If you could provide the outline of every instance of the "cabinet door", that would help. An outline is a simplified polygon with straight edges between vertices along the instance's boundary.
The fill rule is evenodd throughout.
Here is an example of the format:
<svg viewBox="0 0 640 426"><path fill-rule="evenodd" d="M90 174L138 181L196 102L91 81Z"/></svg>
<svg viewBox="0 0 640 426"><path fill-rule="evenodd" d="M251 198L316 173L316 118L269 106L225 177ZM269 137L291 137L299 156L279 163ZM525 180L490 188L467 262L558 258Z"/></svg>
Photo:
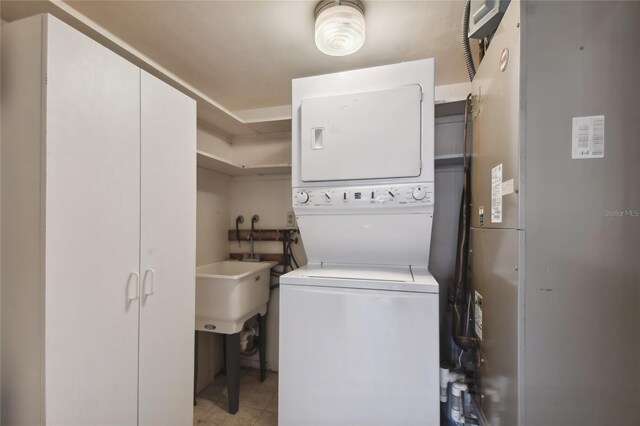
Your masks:
<svg viewBox="0 0 640 426"><path fill-rule="evenodd" d="M56 425L133 425L137 423L138 341L139 301L135 298L137 282L134 275L139 272L140 168L140 69L55 18L48 17L46 88L46 135L44 192L46 196L45 229L45 355L43 360L45 371L45 423Z"/></svg>
<svg viewBox="0 0 640 426"><path fill-rule="evenodd" d="M141 272L143 281L140 320L139 424L147 425L183 425L192 424L195 303L196 139L196 112L195 101L143 71L141 77L141 189Z"/></svg>

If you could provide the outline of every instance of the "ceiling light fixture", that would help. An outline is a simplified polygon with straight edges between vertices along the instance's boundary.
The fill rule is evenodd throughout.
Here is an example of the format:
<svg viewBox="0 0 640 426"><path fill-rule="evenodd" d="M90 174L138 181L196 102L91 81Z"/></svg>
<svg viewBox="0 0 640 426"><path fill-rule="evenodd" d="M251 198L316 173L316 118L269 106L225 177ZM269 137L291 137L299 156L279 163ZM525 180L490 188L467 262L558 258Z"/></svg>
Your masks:
<svg viewBox="0 0 640 426"><path fill-rule="evenodd" d="M314 12L315 18L315 41L316 45L320 51L328 55L335 56L344 56L355 52L362 47L365 40L364 3L359 0L324 0L317 4Z"/></svg>

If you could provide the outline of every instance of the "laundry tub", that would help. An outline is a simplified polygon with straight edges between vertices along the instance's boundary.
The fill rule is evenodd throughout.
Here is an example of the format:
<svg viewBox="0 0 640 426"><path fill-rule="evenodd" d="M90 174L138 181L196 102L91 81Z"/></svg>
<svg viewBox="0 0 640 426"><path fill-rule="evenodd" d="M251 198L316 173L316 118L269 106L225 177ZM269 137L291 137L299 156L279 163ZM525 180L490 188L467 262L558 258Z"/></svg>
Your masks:
<svg viewBox="0 0 640 426"><path fill-rule="evenodd" d="M258 314L265 315L269 298L270 276L270 270L278 262L248 262L227 260L197 267L196 272L196 330L214 332L226 334L233 334L241 331L245 322L250 318Z"/></svg>

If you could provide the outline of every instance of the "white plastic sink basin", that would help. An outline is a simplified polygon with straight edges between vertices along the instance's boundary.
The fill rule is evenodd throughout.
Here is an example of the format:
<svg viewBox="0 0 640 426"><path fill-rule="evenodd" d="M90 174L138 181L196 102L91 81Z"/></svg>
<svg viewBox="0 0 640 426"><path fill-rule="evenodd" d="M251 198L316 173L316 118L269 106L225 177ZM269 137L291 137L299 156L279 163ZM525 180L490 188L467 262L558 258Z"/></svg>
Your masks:
<svg viewBox="0 0 640 426"><path fill-rule="evenodd" d="M278 262L246 262L229 260L201 266L196 269L196 330L207 331L229 334L237 333L241 330L245 321L258 313L265 315L267 311L267 303L269 299L270 270Z"/></svg>

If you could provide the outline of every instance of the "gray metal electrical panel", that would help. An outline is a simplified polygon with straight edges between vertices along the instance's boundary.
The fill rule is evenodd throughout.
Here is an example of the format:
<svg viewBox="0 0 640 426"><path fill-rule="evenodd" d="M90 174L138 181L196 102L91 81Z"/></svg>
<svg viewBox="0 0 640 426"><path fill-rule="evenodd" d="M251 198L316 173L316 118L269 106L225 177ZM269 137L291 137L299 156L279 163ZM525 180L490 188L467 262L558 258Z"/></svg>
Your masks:
<svg viewBox="0 0 640 426"><path fill-rule="evenodd" d="M496 29L510 1L511 0L471 0L470 10L469 37L479 39L490 36Z"/></svg>
<svg viewBox="0 0 640 426"><path fill-rule="evenodd" d="M640 87L637 42L640 38L640 2L513 2L508 7L473 81L472 219L470 273L473 298L476 303L474 328L481 339L480 389L482 409L491 425L605 425L640 424L640 410L634 409L640 399L640 364L636 360L640 347L640 169Z"/></svg>

